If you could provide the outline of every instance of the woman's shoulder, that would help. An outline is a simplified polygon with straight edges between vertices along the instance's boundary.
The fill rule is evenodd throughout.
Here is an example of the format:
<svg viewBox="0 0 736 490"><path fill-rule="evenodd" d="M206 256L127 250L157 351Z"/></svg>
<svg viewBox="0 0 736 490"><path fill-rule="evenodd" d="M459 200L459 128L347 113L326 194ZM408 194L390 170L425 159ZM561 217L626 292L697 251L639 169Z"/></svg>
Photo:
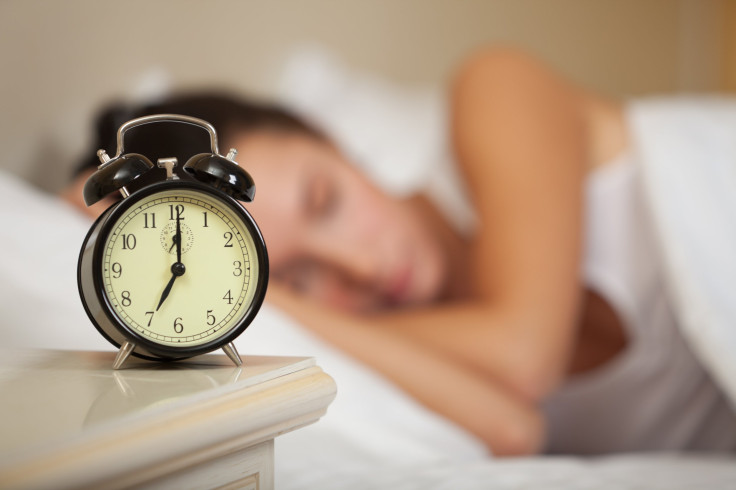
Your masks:
<svg viewBox="0 0 736 490"><path fill-rule="evenodd" d="M458 67L451 86L451 98L454 105L470 93L481 92L498 101L494 108L504 118L517 117L521 111L535 112L541 104L553 103L579 113L583 123L587 127L588 143L590 154L588 165L589 170L605 164L626 149L628 142L623 103L614 98L583 87L564 76L542 59L522 49L509 46L493 46L479 49L469 55Z"/></svg>
<svg viewBox="0 0 736 490"><path fill-rule="evenodd" d="M531 88L529 84L554 84L560 89L575 91L580 90L577 86L562 76L542 59L522 49L510 46L500 45L483 47L475 50L463 59L455 71L452 81L453 92L465 89L476 84L482 84L486 90L497 88L513 91L525 91Z"/></svg>

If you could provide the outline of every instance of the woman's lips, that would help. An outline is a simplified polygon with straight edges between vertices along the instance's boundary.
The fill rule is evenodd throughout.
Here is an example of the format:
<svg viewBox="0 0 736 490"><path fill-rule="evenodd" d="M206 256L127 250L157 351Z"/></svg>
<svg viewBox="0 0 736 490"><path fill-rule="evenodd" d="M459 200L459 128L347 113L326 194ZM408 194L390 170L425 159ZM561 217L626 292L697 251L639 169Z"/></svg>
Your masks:
<svg viewBox="0 0 736 490"><path fill-rule="evenodd" d="M409 292L412 279L412 267L408 264L401 267L389 283L386 293L387 298L391 303L396 304L403 302L407 297Z"/></svg>

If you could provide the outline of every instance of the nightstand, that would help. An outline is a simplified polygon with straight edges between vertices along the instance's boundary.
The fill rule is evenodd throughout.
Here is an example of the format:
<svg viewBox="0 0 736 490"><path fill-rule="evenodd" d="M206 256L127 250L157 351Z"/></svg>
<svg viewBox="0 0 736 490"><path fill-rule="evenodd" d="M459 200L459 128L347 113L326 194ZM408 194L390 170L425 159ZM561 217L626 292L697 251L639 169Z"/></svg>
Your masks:
<svg viewBox="0 0 736 490"><path fill-rule="evenodd" d="M326 411L336 392L335 382L317 366L313 358L244 356L244 366L235 368L226 356L208 355L172 363L156 363L131 359L119 372L111 369L115 353L36 350L0 352L0 488L128 488L135 485L150 488L229 488L266 489L273 487L274 437L317 421Z"/></svg>

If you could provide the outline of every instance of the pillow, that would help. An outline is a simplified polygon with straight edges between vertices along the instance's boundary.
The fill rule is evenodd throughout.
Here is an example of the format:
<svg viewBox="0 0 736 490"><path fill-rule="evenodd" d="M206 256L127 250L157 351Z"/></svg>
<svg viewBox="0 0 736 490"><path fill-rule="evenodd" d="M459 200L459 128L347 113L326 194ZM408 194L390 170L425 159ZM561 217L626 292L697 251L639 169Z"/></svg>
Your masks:
<svg viewBox="0 0 736 490"><path fill-rule="evenodd" d="M365 175L386 192L397 197L403 197L423 191L461 233L470 233L475 225L475 218L461 179L450 156L445 97L441 87L406 88L396 85L369 74L351 70L328 52L317 48L304 48L287 57L278 85L279 99L286 105L329 135L346 154L351 161L364 171Z"/></svg>
<svg viewBox="0 0 736 490"><path fill-rule="evenodd" d="M111 350L115 349L97 331L88 319L80 301L76 279L77 260L82 243L92 223L88 217L56 197L38 190L19 178L0 172L0 239L3 248L0 257L0 310L2 314L0 325L0 345L7 347L34 347L43 348Z"/></svg>

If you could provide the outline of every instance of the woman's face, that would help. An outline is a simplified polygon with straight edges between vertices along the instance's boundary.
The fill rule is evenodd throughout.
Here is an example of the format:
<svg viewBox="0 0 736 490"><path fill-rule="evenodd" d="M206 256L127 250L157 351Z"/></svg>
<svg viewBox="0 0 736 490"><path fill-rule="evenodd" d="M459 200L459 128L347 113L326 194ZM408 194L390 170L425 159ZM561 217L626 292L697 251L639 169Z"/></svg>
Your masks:
<svg viewBox="0 0 736 490"><path fill-rule="evenodd" d="M304 135L261 132L242 136L232 142L239 151L237 160L254 178L257 190L255 200L247 205L262 230L268 248L272 280L280 281L331 305L348 310L370 310L423 303L433 300L441 293L447 270L444 253L429 224L409 202L392 198L381 192L344 159L343 155L330 144Z"/></svg>

